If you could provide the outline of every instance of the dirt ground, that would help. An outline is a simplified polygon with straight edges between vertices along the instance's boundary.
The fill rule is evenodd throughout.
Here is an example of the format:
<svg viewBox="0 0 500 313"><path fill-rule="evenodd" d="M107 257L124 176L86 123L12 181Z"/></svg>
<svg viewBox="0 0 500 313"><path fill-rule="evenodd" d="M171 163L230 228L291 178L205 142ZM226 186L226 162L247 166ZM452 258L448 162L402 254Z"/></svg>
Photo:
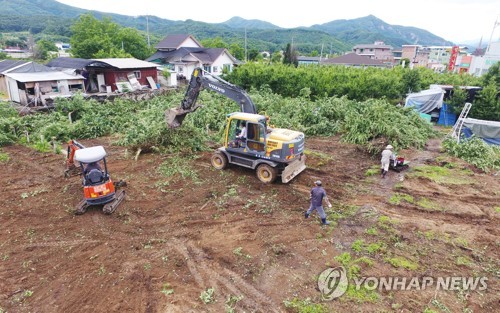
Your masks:
<svg viewBox="0 0 500 313"><path fill-rule="evenodd" d="M499 250L500 184L498 175L483 173L440 153L438 140L431 141L423 151L411 150L401 152L411 163L411 169L402 173L390 172L386 180L366 172L379 162L358 149L334 138L308 138L306 142L308 168L290 183L265 185L259 182L252 171L234 166L219 172L210 166L210 152L200 152L197 157L185 156L190 161L172 155L142 154L135 162L133 152L111 144L111 139L83 141L86 146L104 145L109 154L108 162L112 178L127 180L126 199L113 215L105 215L97 207L80 216L73 215L73 209L82 198L81 177L63 178L64 156L41 152L19 145L2 148L11 159L0 166L0 312L291 312L320 307L329 312L495 312L499 306ZM332 301L322 301L317 286L317 277L325 268L343 265L362 276L461 276L488 277L488 288L483 291L439 291L433 290L352 292ZM303 213L308 206L308 193L315 179L321 179L335 207L327 213L333 225L322 227L316 214L306 220ZM449 172L437 175L416 169L420 168L442 168ZM211 288L214 294L204 296L206 303L199 296ZM180 169L172 177L164 174L170 169Z"/></svg>

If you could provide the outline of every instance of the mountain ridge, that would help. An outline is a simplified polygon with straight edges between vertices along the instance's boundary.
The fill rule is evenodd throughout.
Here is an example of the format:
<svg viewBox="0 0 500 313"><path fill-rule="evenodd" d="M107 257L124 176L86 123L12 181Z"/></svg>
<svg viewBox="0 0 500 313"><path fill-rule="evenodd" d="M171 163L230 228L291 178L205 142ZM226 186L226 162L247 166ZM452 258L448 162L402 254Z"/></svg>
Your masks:
<svg viewBox="0 0 500 313"><path fill-rule="evenodd" d="M391 25L372 15L355 19L334 20L323 24L315 24L309 27L283 28L268 22L256 19L249 20L236 16L222 23L206 23L189 19L184 21L176 21L165 19L155 16L148 16L149 32L159 37L163 37L168 34L181 33L189 33L200 39L220 37L230 44L235 43L242 44L244 40L248 40L248 46L260 50L276 51L284 49L287 43L293 42L297 49L302 53L309 53L314 50L318 51L325 45L330 48L330 53L342 53L350 50L354 44L370 44L376 41L381 41L396 48L404 44L443 45L451 45L452 43L425 30L409 26ZM110 17L113 22L125 27L132 27L142 31L146 31L146 16L132 16L81 9L52 0L0 0L0 32L27 30L34 32L47 33L44 24L57 24L66 26L64 34L68 35L70 22L82 14L91 13L97 18ZM38 21L36 28L30 27L34 20ZM44 19L48 19L51 23L43 23ZM62 29L58 35L62 35Z"/></svg>

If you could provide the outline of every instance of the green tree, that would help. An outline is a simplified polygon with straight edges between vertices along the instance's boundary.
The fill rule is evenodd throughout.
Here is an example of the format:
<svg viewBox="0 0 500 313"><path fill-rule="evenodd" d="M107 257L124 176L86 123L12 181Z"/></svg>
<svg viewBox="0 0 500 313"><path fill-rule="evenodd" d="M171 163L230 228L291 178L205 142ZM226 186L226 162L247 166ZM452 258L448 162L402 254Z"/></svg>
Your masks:
<svg viewBox="0 0 500 313"><path fill-rule="evenodd" d="M250 60L254 61L258 60L259 56L261 56L261 55L257 49L254 48L249 51L248 52L248 60Z"/></svg>
<svg viewBox="0 0 500 313"><path fill-rule="evenodd" d="M467 100L467 92L465 89L461 88L458 86L454 86L450 99L448 103L452 108L455 113L459 113L462 111L463 107Z"/></svg>
<svg viewBox="0 0 500 313"><path fill-rule="evenodd" d="M137 30L130 28L123 28L113 22L108 18L104 18L100 21L90 14L81 15L79 20L72 25L71 30L73 34L70 40L71 46L71 53L76 57L90 59L90 58L103 57L132 56L139 59L143 59L151 54L151 50L148 49L146 39Z"/></svg>
<svg viewBox="0 0 500 313"><path fill-rule="evenodd" d="M48 56L49 51L57 52L58 50L54 43L50 41L45 39L40 39L36 44L34 48L33 54L35 59L42 60L46 60Z"/></svg>
<svg viewBox="0 0 500 313"><path fill-rule="evenodd" d="M488 69L487 73L483 75L482 79L483 83L484 86L488 85L492 78L495 82L498 90L499 88L500 90L500 61L493 65Z"/></svg>
<svg viewBox="0 0 500 313"><path fill-rule="evenodd" d="M281 52L282 51L276 51L272 53L271 58L271 63L281 63L282 61L283 56Z"/></svg>
<svg viewBox="0 0 500 313"><path fill-rule="evenodd" d="M283 63L286 64L291 64L297 67L298 65L297 51L295 49L291 44L287 44L284 55L283 59Z"/></svg>
<svg viewBox="0 0 500 313"><path fill-rule="evenodd" d="M480 91L478 96L474 100L469 116L474 118L487 120L500 121L500 103L499 92L497 88L495 78L492 77L489 82L489 84Z"/></svg>
<svg viewBox="0 0 500 313"><path fill-rule="evenodd" d="M229 50L230 54L234 57L239 60L243 60L244 58L244 49L239 45L235 43L234 43L230 45Z"/></svg>
<svg viewBox="0 0 500 313"><path fill-rule="evenodd" d="M421 80L420 73L416 68L415 70L411 69L407 69L403 72L402 77L402 94L417 92L421 90Z"/></svg>
<svg viewBox="0 0 500 313"><path fill-rule="evenodd" d="M0 60L7 59L9 58L7 53L6 53L2 51L0 51Z"/></svg>
<svg viewBox="0 0 500 313"><path fill-rule="evenodd" d="M130 28L121 28L118 33L117 37L114 40L114 48L120 47L119 48L123 47L123 51L128 54L138 59L145 59L154 53L147 45L147 39L140 33L136 29Z"/></svg>
<svg viewBox="0 0 500 313"><path fill-rule="evenodd" d="M210 48L226 48L229 46L223 39L219 37L214 37L216 38L208 38L200 41L203 47Z"/></svg>

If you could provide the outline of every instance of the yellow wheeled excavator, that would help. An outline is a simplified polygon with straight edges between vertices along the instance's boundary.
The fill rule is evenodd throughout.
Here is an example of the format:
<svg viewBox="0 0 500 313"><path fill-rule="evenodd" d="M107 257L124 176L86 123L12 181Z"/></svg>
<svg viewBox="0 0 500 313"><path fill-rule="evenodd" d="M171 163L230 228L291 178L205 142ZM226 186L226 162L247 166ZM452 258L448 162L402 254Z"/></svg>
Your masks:
<svg viewBox="0 0 500 313"><path fill-rule="evenodd" d="M171 128L177 128L181 126L186 115L194 111L202 105L196 103L199 94L203 88L217 92L235 101L240 105L241 111L228 114L224 136L224 145L216 150L211 159L211 164L217 169L224 169L231 164L254 169L259 180L265 183L272 183L280 176L283 183L287 183L299 174L306 168L304 150L305 137L302 132L286 129L268 127L268 117L257 113L256 107L249 96L243 89L207 72L200 68L196 68L193 72L184 97L179 107L165 111L167 125Z"/></svg>

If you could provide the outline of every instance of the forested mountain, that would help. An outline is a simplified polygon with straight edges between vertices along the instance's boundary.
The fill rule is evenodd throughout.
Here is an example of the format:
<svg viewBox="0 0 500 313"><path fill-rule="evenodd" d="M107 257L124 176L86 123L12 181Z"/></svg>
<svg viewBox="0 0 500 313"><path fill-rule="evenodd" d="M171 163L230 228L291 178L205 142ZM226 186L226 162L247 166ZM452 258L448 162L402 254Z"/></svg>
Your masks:
<svg viewBox="0 0 500 313"><path fill-rule="evenodd" d="M376 40L381 40L390 45L398 47L404 44L442 45L451 45L452 43L425 30L414 27L391 25L371 15L365 17L348 20L337 20L327 23L318 25L314 25L309 28L323 31L335 36L341 40L353 45L361 43L372 43Z"/></svg>
<svg viewBox="0 0 500 313"><path fill-rule="evenodd" d="M350 20L339 20L307 27L293 28L281 28L268 22L257 20L248 20L238 17L234 17L223 23L205 23L192 20L180 21L174 21L153 16L149 16L148 21L153 44L168 34L181 33L190 33L200 40L211 38L220 37L229 44L236 43L243 46L246 32L247 44L249 49L273 51L284 49L288 43L292 43L302 53L309 53L315 50L330 53L340 53L351 50L353 45L363 43L367 44L372 43L376 40L381 40L396 47L412 43L435 45L451 43L424 30L412 27L396 26L388 24L373 16ZM51 36L67 37L71 36L70 25L80 14L91 13L99 19L105 16L110 17L114 22L123 26L135 28L142 31L146 31L146 16L136 17L81 9L66 5L53 0L0 0L0 32L8 32L31 31L36 37Z"/></svg>

